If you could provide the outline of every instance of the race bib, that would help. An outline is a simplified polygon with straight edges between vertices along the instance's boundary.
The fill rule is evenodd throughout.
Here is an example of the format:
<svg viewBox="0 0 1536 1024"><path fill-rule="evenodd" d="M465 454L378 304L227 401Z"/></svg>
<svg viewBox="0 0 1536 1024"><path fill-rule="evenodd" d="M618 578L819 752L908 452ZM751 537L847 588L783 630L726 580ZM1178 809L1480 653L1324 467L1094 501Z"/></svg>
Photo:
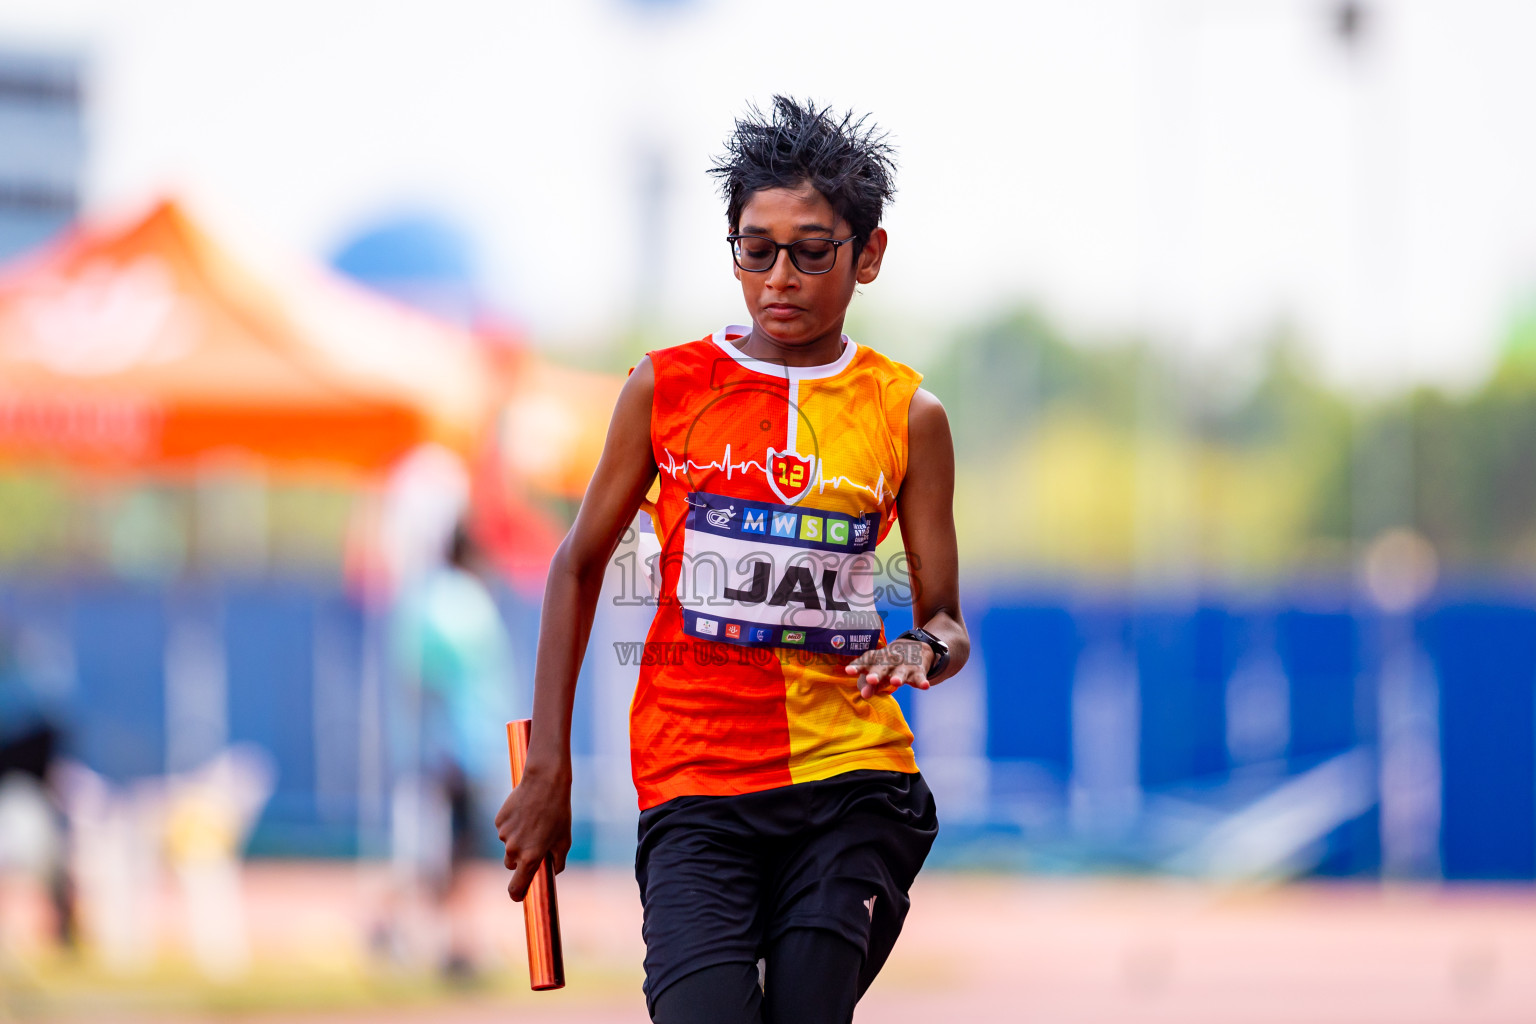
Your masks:
<svg viewBox="0 0 1536 1024"><path fill-rule="evenodd" d="M683 609L684 633L697 638L753 646L776 647L837 654L858 654L880 645L881 635L874 578L879 568L874 552L878 535L878 514L851 515L795 505L754 502L702 492L688 493L689 508L676 595Z"/></svg>

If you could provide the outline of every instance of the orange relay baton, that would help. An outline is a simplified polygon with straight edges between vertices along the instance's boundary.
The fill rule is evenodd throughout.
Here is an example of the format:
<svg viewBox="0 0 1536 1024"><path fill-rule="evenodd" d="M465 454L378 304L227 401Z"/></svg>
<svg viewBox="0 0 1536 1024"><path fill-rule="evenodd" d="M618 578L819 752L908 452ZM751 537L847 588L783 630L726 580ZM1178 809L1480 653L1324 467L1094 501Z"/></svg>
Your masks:
<svg viewBox="0 0 1536 1024"><path fill-rule="evenodd" d="M535 874L523 901L531 989L536 991L564 988L565 977L554 874L553 854L547 854L544 861ZM513 788L520 783L525 767L531 730L531 719L520 719L506 724Z"/></svg>

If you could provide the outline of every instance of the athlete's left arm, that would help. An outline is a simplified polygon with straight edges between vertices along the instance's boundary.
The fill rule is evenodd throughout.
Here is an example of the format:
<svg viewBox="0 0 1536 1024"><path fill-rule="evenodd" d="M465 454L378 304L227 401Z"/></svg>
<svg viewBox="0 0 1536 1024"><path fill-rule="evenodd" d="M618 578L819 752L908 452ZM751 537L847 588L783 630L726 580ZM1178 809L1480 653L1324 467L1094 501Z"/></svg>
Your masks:
<svg viewBox="0 0 1536 1024"><path fill-rule="evenodd" d="M861 695L867 698L892 692L905 683L923 690L957 673L968 660L970 643L959 605L959 578L957 545L953 514L954 468L953 444L946 412L936 396L919 388L911 400L908 415L908 466L897 500L898 514L911 579L914 622L949 645L950 659L944 670L930 678L926 675L936 656L928 644L913 640L898 640L879 650L869 652L847 666L848 675L858 675Z"/></svg>

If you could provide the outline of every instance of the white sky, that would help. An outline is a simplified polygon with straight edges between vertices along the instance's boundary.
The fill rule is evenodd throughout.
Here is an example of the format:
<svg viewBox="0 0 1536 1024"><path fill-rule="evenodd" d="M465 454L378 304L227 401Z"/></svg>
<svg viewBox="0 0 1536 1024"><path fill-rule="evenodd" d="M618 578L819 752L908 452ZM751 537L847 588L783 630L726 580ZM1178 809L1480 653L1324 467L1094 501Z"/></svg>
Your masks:
<svg viewBox="0 0 1536 1024"><path fill-rule="evenodd" d="M8 0L0 6L0 41L83 48L94 60L91 207L117 213L166 190L189 196L198 210L301 252L322 256L369 218L403 207L444 210L474 232L493 295L548 344L598 345L624 327L646 280L661 321L683 341L742 315L726 252L721 204L703 170L745 103L782 91L872 111L901 147L900 193L887 221L893 240L884 275L863 296L865 320L914 341L1026 297L1084 330L1144 327L1198 351L1244 346L1283 316L1302 327L1336 377L1379 386L1411 377L1464 383L1486 370L1514 302L1536 286L1536 133L1531 127L1536 4L1515 0L1403 0L1383 3L1373 50L1353 68L1332 41L1323 0L1042 0L1008 3L701 0L649 18L619 0L447 0L410 4L333 0L231 4L191 0ZM642 257L638 153L662 152L668 172L664 238Z"/></svg>

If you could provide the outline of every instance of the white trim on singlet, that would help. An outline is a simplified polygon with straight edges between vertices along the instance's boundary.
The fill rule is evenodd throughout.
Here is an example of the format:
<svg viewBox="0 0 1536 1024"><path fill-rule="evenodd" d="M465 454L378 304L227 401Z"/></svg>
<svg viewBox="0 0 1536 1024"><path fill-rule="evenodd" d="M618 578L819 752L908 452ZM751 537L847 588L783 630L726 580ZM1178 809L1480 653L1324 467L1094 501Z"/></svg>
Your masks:
<svg viewBox="0 0 1536 1024"><path fill-rule="evenodd" d="M727 325L712 335L712 340L723 350L745 368L785 380L789 383L786 441L784 450L793 453L797 452L799 385L802 381L823 379L835 376L847 368L856 356L859 346L846 335L842 335L843 349L838 359L829 363L805 367L795 367L758 359L747 355L728 341L728 337L744 337L751 333L751 327L737 325Z"/></svg>

